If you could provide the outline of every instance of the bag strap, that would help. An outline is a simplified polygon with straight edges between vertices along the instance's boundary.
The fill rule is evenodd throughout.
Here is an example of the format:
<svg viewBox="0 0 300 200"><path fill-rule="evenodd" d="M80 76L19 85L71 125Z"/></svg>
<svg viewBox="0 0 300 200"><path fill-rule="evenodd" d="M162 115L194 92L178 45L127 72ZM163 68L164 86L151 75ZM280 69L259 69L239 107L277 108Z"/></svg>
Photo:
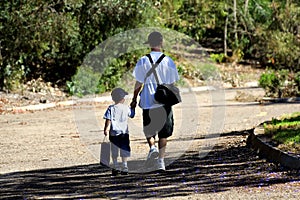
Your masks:
<svg viewBox="0 0 300 200"><path fill-rule="evenodd" d="M145 55L147 56L152 66L152 68L148 71L144 80L144 83L148 77L153 73L155 77L155 79L157 83L158 85L159 83L159 81L157 73L155 69L156 69L156 68L163 59L165 56L165 54L162 54L155 63L153 61L150 54Z"/></svg>

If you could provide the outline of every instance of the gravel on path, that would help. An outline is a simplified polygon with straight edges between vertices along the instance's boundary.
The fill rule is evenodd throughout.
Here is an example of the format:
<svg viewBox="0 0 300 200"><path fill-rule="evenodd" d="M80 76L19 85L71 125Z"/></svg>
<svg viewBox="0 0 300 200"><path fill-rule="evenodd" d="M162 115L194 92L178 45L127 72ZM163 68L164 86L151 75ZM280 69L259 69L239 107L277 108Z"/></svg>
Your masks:
<svg viewBox="0 0 300 200"><path fill-rule="evenodd" d="M182 104L174 108L177 130L184 130L191 125L197 124L183 132L177 131L170 139L167 149L167 173L159 174L155 172L141 173L132 173L128 176L111 178L110 170L99 165L98 153L103 136L101 129L103 125L102 115L109 102L105 102L94 104L82 104L72 107L63 107L25 113L0 115L0 135L1 139L0 148L1 152L0 159L0 199L141 199L277 199L297 199L300 191L300 181L299 172L287 170L267 162L246 146L247 131L262 122L281 115L299 110L299 104L260 104L256 102L238 102L234 100L238 90L226 90L224 94L226 101L213 99L213 92L198 92L195 98L183 93L183 98L187 100L196 100L197 104ZM135 166L135 161L141 159L147 154L147 146L141 133L141 116L138 110L137 117L130 123L133 155L131 159L131 166ZM258 89L245 91L254 95L261 95L262 91ZM89 120L90 113L77 111L88 110L93 108L93 119ZM85 134L79 131L87 127ZM184 113L184 109L191 109L188 113ZM190 134L190 138L183 140Z"/></svg>

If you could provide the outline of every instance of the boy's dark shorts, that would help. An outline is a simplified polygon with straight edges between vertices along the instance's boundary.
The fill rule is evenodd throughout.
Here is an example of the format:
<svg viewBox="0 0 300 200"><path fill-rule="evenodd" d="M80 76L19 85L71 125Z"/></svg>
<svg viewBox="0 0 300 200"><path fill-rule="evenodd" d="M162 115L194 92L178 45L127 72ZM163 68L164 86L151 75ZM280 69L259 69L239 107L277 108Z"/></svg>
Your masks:
<svg viewBox="0 0 300 200"><path fill-rule="evenodd" d="M109 139L112 144L111 143L111 147L112 157L118 157L119 155L119 150L120 152L120 156L123 157L130 157L130 154L131 150L130 145L129 134L120 134L122 135L114 136L109 136Z"/></svg>
<svg viewBox="0 0 300 200"><path fill-rule="evenodd" d="M174 126L174 122L172 108L171 106L162 106L162 107L151 109L143 109L143 127L146 138L154 137L157 133L159 138L167 138L172 135Z"/></svg>

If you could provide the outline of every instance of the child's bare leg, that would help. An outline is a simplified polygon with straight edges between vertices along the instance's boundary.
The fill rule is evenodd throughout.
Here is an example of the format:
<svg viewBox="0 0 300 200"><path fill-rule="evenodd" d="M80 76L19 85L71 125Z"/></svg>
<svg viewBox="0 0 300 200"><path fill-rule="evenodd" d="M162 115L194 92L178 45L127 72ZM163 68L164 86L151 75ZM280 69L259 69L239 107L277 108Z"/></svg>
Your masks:
<svg viewBox="0 0 300 200"><path fill-rule="evenodd" d="M123 164L121 174L126 175L128 174L128 167L127 163L128 157L122 157L122 166Z"/></svg>
<svg viewBox="0 0 300 200"><path fill-rule="evenodd" d="M122 157L122 162L124 167L127 167L127 163L128 157Z"/></svg>

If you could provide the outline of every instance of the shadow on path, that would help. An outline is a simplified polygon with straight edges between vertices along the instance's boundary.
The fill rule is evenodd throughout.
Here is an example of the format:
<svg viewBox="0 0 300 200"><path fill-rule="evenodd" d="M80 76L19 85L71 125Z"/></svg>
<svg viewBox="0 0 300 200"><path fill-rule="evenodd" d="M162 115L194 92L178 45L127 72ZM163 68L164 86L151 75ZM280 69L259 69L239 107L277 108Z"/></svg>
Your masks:
<svg viewBox="0 0 300 200"><path fill-rule="evenodd" d="M300 180L298 172L293 172L287 171L267 162L260 158L241 141L238 146L216 146L206 157L199 159L198 152L194 151L185 152L187 153L167 167L167 173L161 173L153 172L142 174L131 174L127 176L110 177L111 172L110 169L94 164L62 168L37 170L4 174L0 178L0 199L76 199L106 198L115 199L139 199L155 197L159 198L185 196L194 193L211 193L229 190L230 188L239 186L248 187L262 187L278 183L282 183ZM240 132L223 133L220 137L236 137Z"/></svg>

